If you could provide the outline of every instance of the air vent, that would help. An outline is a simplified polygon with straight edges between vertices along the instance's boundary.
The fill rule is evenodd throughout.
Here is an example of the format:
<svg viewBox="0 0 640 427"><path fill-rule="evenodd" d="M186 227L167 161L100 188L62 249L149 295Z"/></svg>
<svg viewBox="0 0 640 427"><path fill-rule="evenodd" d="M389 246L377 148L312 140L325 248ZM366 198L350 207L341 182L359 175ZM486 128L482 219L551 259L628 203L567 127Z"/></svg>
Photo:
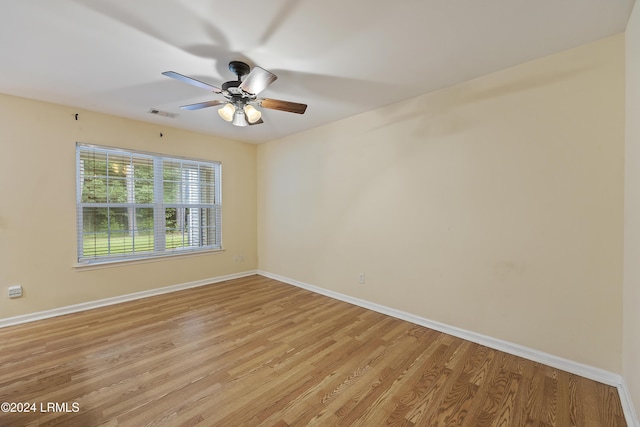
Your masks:
<svg viewBox="0 0 640 427"><path fill-rule="evenodd" d="M170 118L174 118L178 115L174 113L171 113L151 108L148 113Z"/></svg>

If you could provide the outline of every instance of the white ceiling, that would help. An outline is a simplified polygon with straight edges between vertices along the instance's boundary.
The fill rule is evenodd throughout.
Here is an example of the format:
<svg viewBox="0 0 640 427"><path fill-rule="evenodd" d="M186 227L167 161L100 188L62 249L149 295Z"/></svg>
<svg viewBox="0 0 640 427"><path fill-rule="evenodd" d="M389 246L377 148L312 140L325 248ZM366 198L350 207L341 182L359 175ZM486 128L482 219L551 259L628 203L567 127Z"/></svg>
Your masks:
<svg viewBox="0 0 640 427"><path fill-rule="evenodd" d="M0 0L0 92L256 143L268 141L467 80L624 31L635 0L307 0L247 0L243 1L193 0ZM268 69L280 77L259 96L309 104L305 115L263 109L264 124L240 129L218 118L215 107L195 111L181 110L179 106L223 97L160 75L170 69L217 86L236 77L227 68L229 60L239 60ZM148 114L151 108L179 114L174 119Z"/></svg>

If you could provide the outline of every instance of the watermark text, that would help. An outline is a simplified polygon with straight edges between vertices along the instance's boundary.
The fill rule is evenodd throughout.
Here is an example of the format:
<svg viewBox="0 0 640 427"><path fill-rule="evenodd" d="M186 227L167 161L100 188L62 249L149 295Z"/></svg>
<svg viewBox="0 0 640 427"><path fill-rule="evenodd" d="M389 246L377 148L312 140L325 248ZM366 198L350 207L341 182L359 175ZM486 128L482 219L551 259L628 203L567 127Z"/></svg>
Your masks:
<svg viewBox="0 0 640 427"><path fill-rule="evenodd" d="M30 413L28 412L37 413L76 413L80 411L80 406L78 402L2 402L0 405L0 412L7 413Z"/></svg>

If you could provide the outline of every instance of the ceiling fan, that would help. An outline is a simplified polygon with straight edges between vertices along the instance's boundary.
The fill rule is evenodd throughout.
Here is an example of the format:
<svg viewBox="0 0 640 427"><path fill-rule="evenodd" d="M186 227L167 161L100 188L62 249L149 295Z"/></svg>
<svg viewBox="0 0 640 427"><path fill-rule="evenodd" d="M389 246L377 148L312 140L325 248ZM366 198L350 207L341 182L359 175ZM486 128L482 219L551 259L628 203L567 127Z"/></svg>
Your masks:
<svg viewBox="0 0 640 427"><path fill-rule="evenodd" d="M220 117L236 126L245 126L263 123L260 112L257 107L302 114L306 111L307 105L298 103L267 98L258 98L258 94L277 79L276 75L256 65L252 70L246 63L239 61L230 61L229 70L237 75L237 80L226 82L219 88L173 71L166 71L161 74L181 81L222 95L227 100L215 100L181 106L180 108L191 110L195 110L225 104L218 112Z"/></svg>

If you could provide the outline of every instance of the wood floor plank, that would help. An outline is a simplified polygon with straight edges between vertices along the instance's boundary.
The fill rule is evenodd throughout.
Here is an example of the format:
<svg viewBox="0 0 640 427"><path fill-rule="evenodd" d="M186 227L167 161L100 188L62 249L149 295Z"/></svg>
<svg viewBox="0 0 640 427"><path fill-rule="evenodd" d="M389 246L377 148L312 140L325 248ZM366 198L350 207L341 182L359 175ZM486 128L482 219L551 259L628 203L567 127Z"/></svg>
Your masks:
<svg viewBox="0 0 640 427"><path fill-rule="evenodd" d="M266 278L258 275L0 329L0 402L78 404L78 412L57 410L25 413L0 412L0 426L130 426L151 425L184 426L385 426L515 426L519 427L626 426L617 389L581 377Z"/></svg>

